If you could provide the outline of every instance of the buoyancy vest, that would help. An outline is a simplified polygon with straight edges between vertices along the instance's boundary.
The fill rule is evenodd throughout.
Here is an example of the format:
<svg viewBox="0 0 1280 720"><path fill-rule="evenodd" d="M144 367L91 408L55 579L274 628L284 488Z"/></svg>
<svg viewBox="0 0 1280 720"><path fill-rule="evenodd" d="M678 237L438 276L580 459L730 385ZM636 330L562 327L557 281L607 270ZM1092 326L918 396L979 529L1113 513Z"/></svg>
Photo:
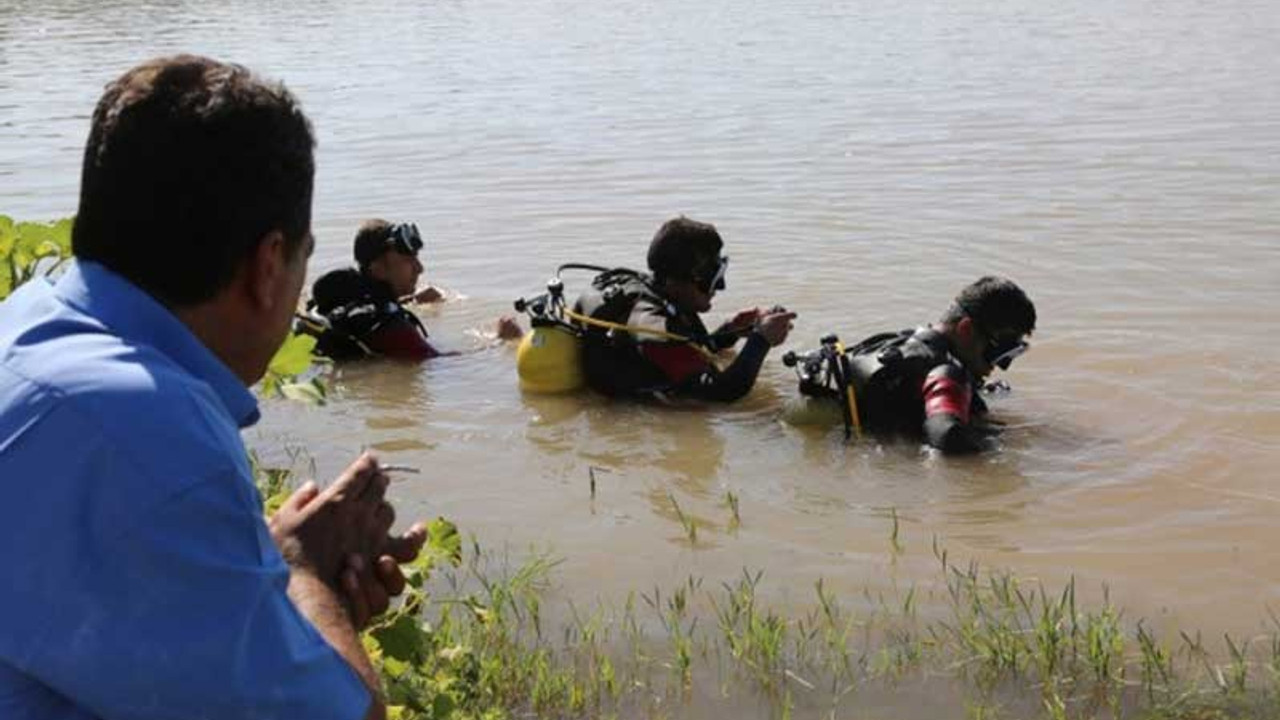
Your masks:
<svg viewBox="0 0 1280 720"><path fill-rule="evenodd" d="M706 329L698 318L684 318L673 305L658 293L650 276L632 270L616 269L598 275L592 282L592 288L575 301L574 312L611 325L650 328L658 332L652 335L586 323L576 323L581 335L582 369L586 384L603 395L616 396L667 390L671 384L668 376L642 353L642 343L694 344L709 352L711 347Z"/></svg>
<svg viewBox="0 0 1280 720"><path fill-rule="evenodd" d="M857 401L859 419L864 429L873 432L919 434L925 417L922 395L923 380L939 365L952 364L967 376L962 364L950 353L950 343L945 335L929 326L892 333L881 333L867 338L847 350Z"/></svg>
<svg viewBox="0 0 1280 720"><path fill-rule="evenodd" d="M386 284L370 279L355 269L346 268L332 271L320 277L313 285L312 298L307 307L326 320L325 327L308 330L317 336L316 352L335 360L349 360L378 354L370 348L370 339L376 332L392 323L403 322L417 329L425 339L428 333L417 316L402 306Z"/></svg>

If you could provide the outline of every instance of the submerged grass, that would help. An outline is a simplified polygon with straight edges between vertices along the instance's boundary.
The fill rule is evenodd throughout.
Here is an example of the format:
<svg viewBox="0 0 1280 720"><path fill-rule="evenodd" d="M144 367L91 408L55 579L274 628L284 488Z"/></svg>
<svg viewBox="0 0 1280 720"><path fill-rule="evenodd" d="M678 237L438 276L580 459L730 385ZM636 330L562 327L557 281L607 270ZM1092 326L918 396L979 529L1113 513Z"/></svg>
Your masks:
<svg viewBox="0 0 1280 720"><path fill-rule="evenodd" d="M706 715L719 715L721 706L752 707L760 717L840 717L856 713L859 696L928 695L956 700L942 716L986 719L1001 718L1200 720L1280 717L1280 619L1271 614L1265 633L1253 638L1224 637L1220 647L1208 648L1198 634L1164 638L1142 620L1128 623L1104 586L1099 604L1079 603L1074 578L1058 589L974 564L956 566L935 538L938 574L934 582L900 591L840 597L819 577L808 605L783 611L767 604L763 571L744 570L738 577L715 583L691 576L670 591L659 588L628 596L620 608L598 603L589 611L559 596L551 580L558 561L546 552L532 552L519 561L483 551L473 539L465 560L456 535L440 544L433 537L433 557L416 568L405 601L364 636L398 718L647 717L696 714L691 702L712 703ZM257 467L264 486L278 495L287 484L288 474ZM692 546L697 544L697 522L668 496ZM889 551L902 552L895 512ZM907 716L918 703L904 699L899 704ZM451 525L432 526L448 536ZM737 500L726 502L737 516Z"/></svg>

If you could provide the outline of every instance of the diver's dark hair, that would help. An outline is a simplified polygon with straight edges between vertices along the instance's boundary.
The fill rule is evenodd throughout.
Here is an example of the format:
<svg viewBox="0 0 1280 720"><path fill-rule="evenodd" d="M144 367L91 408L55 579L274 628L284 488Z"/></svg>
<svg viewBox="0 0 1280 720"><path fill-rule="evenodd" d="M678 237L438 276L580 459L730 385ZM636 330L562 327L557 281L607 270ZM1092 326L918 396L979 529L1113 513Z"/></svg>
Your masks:
<svg viewBox="0 0 1280 720"><path fill-rule="evenodd" d="M652 239L648 252L647 263L657 282L662 283L665 279L686 280L692 279L696 269L708 260L717 258L724 244L714 225L693 220L682 216L664 222Z"/></svg>
<svg viewBox="0 0 1280 720"><path fill-rule="evenodd" d="M288 251L296 253L309 232L314 170L312 127L292 94L280 84L265 82L243 67L188 54L145 61L108 85L95 110L83 160L80 199L71 240L76 257L98 262L117 272L168 306L189 306L209 300L229 284L239 266L268 232L282 231Z"/></svg>
<svg viewBox="0 0 1280 720"><path fill-rule="evenodd" d="M390 236L393 225L385 219L376 218L364 221L358 229L353 244L354 255L361 272L367 272L369 265L379 257L392 248L387 241Z"/></svg>
<svg viewBox="0 0 1280 720"><path fill-rule="evenodd" d="M985 276L964 288L941 318L940 323L951 325L968 316L984 332L991 333L1029 335L1035 330L1036 312L1034 305L1022 289L1009 279L993 276Z"/></svg>

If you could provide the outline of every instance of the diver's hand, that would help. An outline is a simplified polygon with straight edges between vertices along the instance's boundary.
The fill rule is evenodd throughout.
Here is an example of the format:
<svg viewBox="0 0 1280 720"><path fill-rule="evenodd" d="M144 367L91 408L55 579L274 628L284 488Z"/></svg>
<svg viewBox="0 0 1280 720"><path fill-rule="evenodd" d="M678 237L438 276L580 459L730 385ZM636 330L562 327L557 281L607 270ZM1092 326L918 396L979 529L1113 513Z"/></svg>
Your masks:
<svg viewBox="0 0 1280 720"><path fill-rule="evenodd" d="M763 315L755 324L755 332L759 333L772 347L776 347L785 341L793 325L792 321L796 318L796 313L787 311L770 312Z"/></svg>
<svg viewBox="0 0 1280 720"><path fill-rule="evenodd" d="M515 340L519 339L523 336L524 332L515 318L508 316L501 316L496 323L496 334L498 339L506 341Z"/></svg>
<svg viewBox="0 0 1280 720"><path fill-rule="evenodd" d="M742 310L735 314L731 319L724 323L720 330L726 332L738 332L751 329L759 320L763 314L762 308L757 307Z"/></svg>
<svg viewBox="0 0 1280 720"><path fill-rule="evenodd" d="M413 302L425 304L439 302L445 299L444 293L434 286L429 286L410 297Z"/></svg>

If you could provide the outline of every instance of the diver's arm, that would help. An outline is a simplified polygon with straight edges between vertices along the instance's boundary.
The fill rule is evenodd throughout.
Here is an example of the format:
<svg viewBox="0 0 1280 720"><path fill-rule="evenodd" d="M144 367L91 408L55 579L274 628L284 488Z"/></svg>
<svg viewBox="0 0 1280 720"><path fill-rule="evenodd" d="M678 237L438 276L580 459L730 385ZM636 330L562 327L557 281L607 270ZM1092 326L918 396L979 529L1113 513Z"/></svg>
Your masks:
<svg viewBox="0 0 1280 720"><path fill-rule="evenodd" d="M724 402L736 401L744 396L751 390L770 347L769 343L759 332L751 332L742 350L735 358L728 368L721 372L710 370L699 377L688 393L692 396L708 400Z"/></svg>
<svg viewBox="0 0 1280 720"><path fill-rule="evenodd" d="M922 388L925 418L923 431L926 442L946 454L963 454L976 452L985 448L984 436L971 423L971 406L973 395L967 374L961 369L951 364L944 364L933 369L925 378Z"/></svg>
<svg viewBox="0 0 1280 720"><path fill-rule="evenodd" d="M716 352L731 348L740 340L747 337L756 324L765 313L758 307L743 309L720 325L708 338L711 349Z"/></svg>
<svg viewBox="0 0 1280 720"><path fill-rule="evenodd" d="M432 346L420 329L411 323L400 320L393 320L382 325L367 337L366 342L370 349L384 357L409 360L425 360L441 356L443 354Z"/></svg>
<svg viewBox="0 0 1280 720"><path fill-rule="evenodd" d="M720 352L734 347L740 339L746 335L746 331L739 329L731 329L723 327L718 329L707 337L707 341L709 348L712 352Z"/></svg>

